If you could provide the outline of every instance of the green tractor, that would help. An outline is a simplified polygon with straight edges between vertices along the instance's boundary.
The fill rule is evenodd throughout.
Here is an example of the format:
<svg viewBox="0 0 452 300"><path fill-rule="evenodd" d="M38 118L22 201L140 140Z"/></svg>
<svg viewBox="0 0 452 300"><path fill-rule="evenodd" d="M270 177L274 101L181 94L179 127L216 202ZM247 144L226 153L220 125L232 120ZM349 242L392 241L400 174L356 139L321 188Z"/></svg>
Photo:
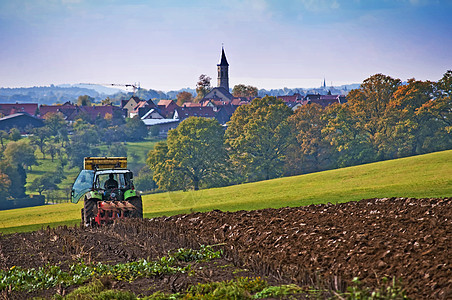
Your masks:
<svg viewBox="0 0 452 300"><path fill-rule="evenodd" d="M81 219L82 225L89 226L99 225L111 223L118 219L131 218L143 218L142 200L138 191L134 189L133 180L133 173L127 167L127 157L85 157L84 162L84 168L79 174L72 186L71 201L76 204L82 198L84 198L84 206L81 210Z"/></svg>

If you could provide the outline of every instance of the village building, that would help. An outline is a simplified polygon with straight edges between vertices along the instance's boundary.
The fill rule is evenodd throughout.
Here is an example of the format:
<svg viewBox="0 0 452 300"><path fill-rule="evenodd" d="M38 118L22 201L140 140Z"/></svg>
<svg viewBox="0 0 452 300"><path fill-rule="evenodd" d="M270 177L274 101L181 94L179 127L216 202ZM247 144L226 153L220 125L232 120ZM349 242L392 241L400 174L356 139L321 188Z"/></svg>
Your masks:
<svg viewBox="0 0 452 300"><path fill-rule="evenodd" d="M216 114L212 107L180 107L175 110L173 117L173 119L178 119L182 121L190 117L198 117L211 118L215 118Z"/></svg>
<svg viewBox="0 0 452 300"><path fill-rule="evenodd" d="M0 104L0 115L1 117L10 115L18 113L26 113L30 115L37 115L38 108L38 104L36 103L17 103L17 102L14 104L8 103L4 103Z"/></svg>
<svg viewBox="0 0 452 300"><path fill-rule="evenodd" d="M342 104L347 102L346 97L343 95L328 95L312 94L308 94L302 102L302 105L313 103L315 103L321 105L322 107L326 107L330 105L335 103Z"/></svg>
<svg viewBox="0 0 452 300"><path fill-rule="evenodd" d="M0 119L0 130L10 131L13 128L17 128L20 132L25 134L30 132L33 128L41 127L44 126L44 121L36 117L24 112L20 112L22 113L17 113L9 115Z"/></svg>
<svg viewBox="0 0 452 300"><path fill-rule="evenodd" d="M142 120L149 119L165 119L165 116L161 114L159 110L154 108L151 109L141 117Z"/></svg>
<svg viewBox="0 0 452 300"><path fill-rule="evenodd" d="M129 112L129 118L133 118L133 117L137 116L140 118L144 116L149 110L154 109L158 109L157 105L151 100L146 101L142 100L144 101L139 101L137 105L135 106L133 110Z"/></svg>
<svg viewBox="0 0 452 300"><path fill-rule="evenodd" d="M178 106L175 101L171 100L160 100L157 105L160 110L160 111L165 117L166 118L172 118L174 111Z"/></svg>
<svg viewBox="0 0 452 300"><path fill-rule="evenodd" d="M222 52L219 65L217 64L218 75L217 80L217 87L213 88L210 92L206 94L200 102L209 101L209 100L230 102L233 98L233 95L229 91L229 67L224 50L222 47Z"/></svg>
<svg viewBox="0 0 452 300"><path fill-rule="evenodd" d="M174 129L179 125L180 121L179 119L142 119L143 122L151 133L154 129L158 131L158 136L162 137L166 137L168 133L168 131Z"/></svg>
<svg viewBox="0 0 452 300"><path fill-rule="evenodd" d="M121 108L126 110L126 113L127 117L130 117L131 112L136 108L138 104L141 100L137 97L136 96L132 96L129 100L122 100L121 103Z"/></svg>

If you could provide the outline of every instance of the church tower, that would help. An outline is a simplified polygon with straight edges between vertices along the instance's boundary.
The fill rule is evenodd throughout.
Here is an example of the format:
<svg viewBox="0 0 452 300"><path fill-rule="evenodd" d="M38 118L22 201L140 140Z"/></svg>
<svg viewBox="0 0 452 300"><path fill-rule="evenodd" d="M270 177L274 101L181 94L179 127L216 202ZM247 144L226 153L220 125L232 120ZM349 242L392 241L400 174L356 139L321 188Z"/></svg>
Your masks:
<svg viewBox="0 0 452 300"><path fill-rule="evenodd" d="M222 48L222 53L220 62L217 66L218 73L218 77L217 86L220 87L224 87L229 93L229 84L228 69L229 65L226 58L223 46Z"/></svg>

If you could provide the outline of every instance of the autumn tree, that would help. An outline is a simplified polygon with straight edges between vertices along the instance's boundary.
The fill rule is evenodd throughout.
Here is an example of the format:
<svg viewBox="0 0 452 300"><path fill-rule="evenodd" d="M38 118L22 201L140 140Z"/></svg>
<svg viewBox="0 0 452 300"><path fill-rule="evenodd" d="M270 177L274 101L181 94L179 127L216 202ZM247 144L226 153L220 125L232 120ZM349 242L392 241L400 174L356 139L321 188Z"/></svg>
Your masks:
<svg viewBox="0 0 452 300"><path fill-rule="evenodd" d="M393 95L386 109L386 113L383 117L383 121L387 126L379 133L382 137L379 145L379 149L385 159L389 159L413 155L422 152L423 145L425 138L431 134L431 130L435 130L434 127L424 128L425 118L419 116L418 111L424 104L431 101L434 89L434 83L427 81L418 81L414 79L409 79L406 85L399 86Z"/></svg>
<svg viewBox="0 0 452 300"><path fill-rule="evenodd" d="M11 181L8 175L2 172L4 171L0 170L0 201L2 201L6 200L9 195L9 190L11 185Z"/></svg>
<svg viewBox="0 0 452 300"><path fill-rule="evenodd" d="M0 160L0 173L6 176L2 176L3 184L3 189L7 189L5 191L8 197L17 198L21 198L26 196L25 191L26 179L27 177L26 172L22 165L18 164L7 159Z"/></svg>
<svg viewBox="0 0 452 300"><path fill-rule="evenodd" d="M258 91L257 87L254 87L249 85L247 86L243 84L238 84L240 85L235 85L232 91L233 96L236 97L257 97L258 93Z"/></svg>
<svg viewBox="0 0 452 300"><path fill-rule="evenodd" d="M401 81L382 74L377 74L370 77L364 81L359 89L352 90L347 96L347 105L330 111L331 114L329 118L328 131L333 144L341 145L336 149L340 152L342 151L349 152L342 162L342 165L346 165L369 162L379 160L384 158L384 151L379 147L385 138L381 133L387 128L385 117L387 107L395 92L401 84Z"/></svg>
<svg viewBox="0 0 452 300"><path fill-rule="evenodd" d="M333 149L325 138L322 132L327 122L325 118L325 110L321 105L313 103L304 105L297 109L293 115L289 117L289 125L291 129L294 140L291 146L291 151L288 151L288 157L286 160L287 172L291 175L318 171L326 169L332 165L332 155Z"/></svg>
<svg viewBox="0 0 452 300"><path fill-rule="evenodd" d="M211 91L211 77L208 76L204 74L201 74L197 83L196 90L197 95L195 99L193 100L196 102L198 102L203 99L205 95Z"/></svg>
<svg viewBox="0 0 452 300"><path fill-rule="evenodd" d="M178 93L176 97L177 99L177 105L182 106L184 103L189 102L193 102L193 95L189 92L185 91L181 91L183 92Z"/></svg>
<svg viewBox="0 0 452 300"><path fill-rule="evenodd" d="M176 129L169 131L167 141L158 143L153 150L149 152L147 162L154 173L153 177L160 188L168 190L187 189L192 189L197 190L201 187L209 187L217 185L223 180L227 180L224 177L226 154L224 146L224 131L221 125L216 120L197 117L191 117L181 122Z"/></svg>
<svg viewBox="0 0 452 300"><path fill-rule="evenodd" d="M292 114L292 110L281 101L275 97L267 96L261 99L255 99L248 105L243 105L238 108L232 116L226 131L226 142L232 161L234 165L244 177L245 181L253 181L273 178L282 175L286 151L290 143L290 128L288 122L288 117Z"/></svg>

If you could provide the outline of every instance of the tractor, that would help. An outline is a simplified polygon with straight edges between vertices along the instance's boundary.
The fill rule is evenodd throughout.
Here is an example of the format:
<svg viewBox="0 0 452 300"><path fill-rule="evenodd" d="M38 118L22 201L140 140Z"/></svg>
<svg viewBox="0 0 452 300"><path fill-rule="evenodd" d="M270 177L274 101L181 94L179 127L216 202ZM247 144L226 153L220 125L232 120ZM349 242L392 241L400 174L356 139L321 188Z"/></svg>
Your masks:
<svg viewBox="0 0 452 300"><path fill-rule="evenodd" d="M82 198L84 198L84 205L81 211L81 224L87 226L92 226L113 223L116 219L133 218L143 218L142 200L138 191L134 189L133 180L133 173L127 167L127 157L84 157L84 168L77 177L72 187L71 200L75 204Z"/></svg>

